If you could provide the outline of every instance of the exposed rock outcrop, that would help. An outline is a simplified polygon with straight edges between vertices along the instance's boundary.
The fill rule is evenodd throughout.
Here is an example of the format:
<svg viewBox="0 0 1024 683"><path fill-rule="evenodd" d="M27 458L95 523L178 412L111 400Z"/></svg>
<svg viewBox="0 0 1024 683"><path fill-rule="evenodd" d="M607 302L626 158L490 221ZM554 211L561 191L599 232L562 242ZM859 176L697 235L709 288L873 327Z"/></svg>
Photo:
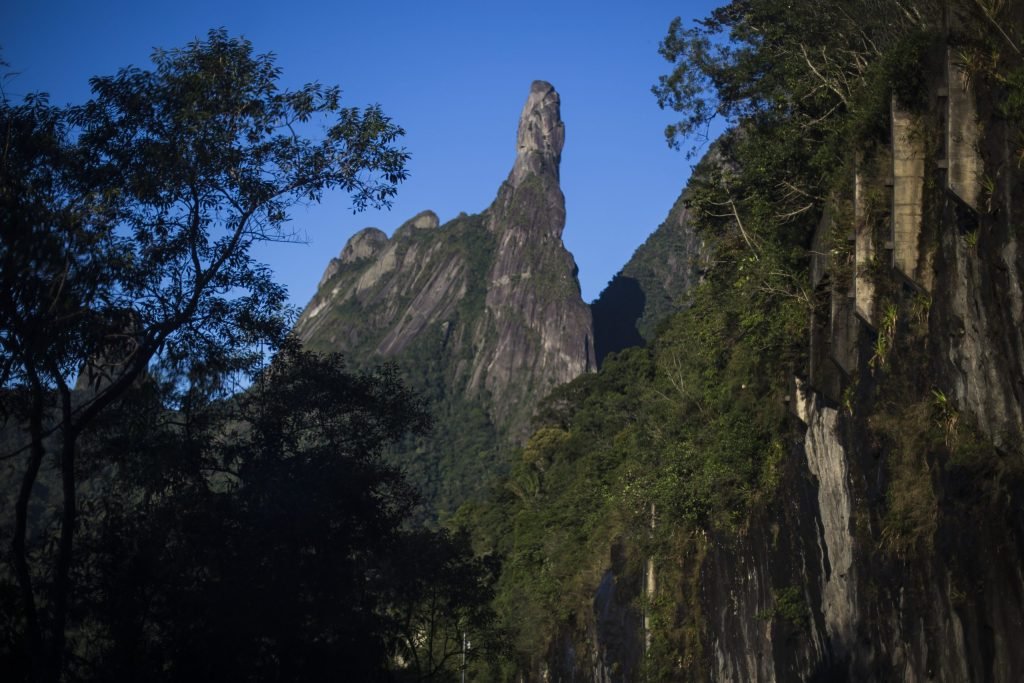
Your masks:
<svg viewBox="0 0 1024 683"><path fill-rule="evenodd" d="M1011 129L962 82L940 84L933 83L928 108L893 115L891 136L879 149L852 150L848 193L828 205L812 242L808 288L818 296L810 321L808 361L788 398L793 418L774 496L754 507L738 531L710 526L686 546L692 554L674 558L686 580L673 615L699 635L688 651L679 642L678 680L741 681L1000 681L1024 681L1024 497L1024 264L1018 218L1024 199L1024 177L1010 150L1021 132ZM599 584L592 583L594 611L574 615L575 637L556 640L547 662L550 680L629 680L600 668L603 651L624 653L620 671L642 666L642 629L636 617L625 633L601 613L608 584L638 585L637 570L620 572L614 562ZM924 66L929 73L954 73L945 54ZM871 213L860 204L865 190L885 199ZM982 172L988 179L984 206L971 185ZM595 322L600 346L600 318L595 301Z"/></svg>
<svg viewBox="0 0 1024 683"><path fill-rule="evenodd" d="M915 163L927 174L911 192L862 167L855 176L855 200L867 184L894 194L894 210L912 218L931 215L933 222L915 223L912 236L884 213L873 222L858 209L857 262L864 251L876 264L843 284L831 283L823 333L811 336L811 358L828 356L832 371L810 369L811 385L797 380L793 398L802 433L782 487L783 508L762 514L739 542L719 541L730 551L709 553L701 574L709 619L708 630L716 657L708 663L712 680L789 681L1016 681L1024 678L1024 652L1011 643L1024 642L1024 491L1021 486L1024 385L1024 305L1021 293L1024 265L1012 219L1024 200L1024 185L1006 152L1008 129L998 124L985 128L962 112L975 112L974 93L966 90L955 98L935 97L932 110L918 113L912 125L938 139L963 137L966 126L979 144L960 149L919 146ZM983 167L997 180L986 211L964 202L964 179ZM818 278L843 265L825 219L817 237L829 255L811 271ZM796 624L768 611L782 587L796 588ZM750 638L736 638L749 617L759 612L774 617ZM906 140L894 133L890 149L876 155L900 168ZM857 316L848 314L856 295ZM907 121L894 120L897 134Z"/></svg>
<svg viewBox="0 0 1024 683"><path fill-rule="evenodd" d="M517 156L507 183L517 188L530 176L551 177L557 185L559 178L559 169L564 140L564 126L560 114L560 97L551 84L543 81L534 81L521 115L517 133Z"/></svg>
<svg viewBox="0 0 1024 683"><path fill-rule="evenodd" d="M520 118L517 139L517 155L513 168L487 213L487 226L497 242L485 300L486 312L474 334L479 339L494 338L495 344L482 346L472 362L469 390L504 397L494 405L497 422L511 425L516 438L526 437L525 426L535 402L553 388L595 368L591 316L581 298L575 262L560 240L565 225L565 206L558 175L564 135L559 96L548 82L535 81Z"/></svg>
<svg viewBox="0 0 1024 683"><path fill-rule="evenodd" d="M339 257L329 263L317 293L299 318L295 333L313 349L346 352L357 365L388 358L405 364L427 385L436 402L466 401L483 408L491 430L491 442L516 442L524 437L537 402L555 386L595 368L591 315L580 294L575 262L561 241L566 209L559 185L559 166L564 137L558 93L547 82L535 81L519 120L515 163L492 205L480 215L462 215L442 226L436 214L426 210L402 224L390 239L372 227L353 235ZM478 458L478 453L440 453L440 459ZM438 416L440 433L449 431L444 419L461 420L456 414ZM471 491L451 492L453 504ZM458 481L437 484L449 490L459 487ZM477 477L469 486L480 487L487 477Z"/></svg>

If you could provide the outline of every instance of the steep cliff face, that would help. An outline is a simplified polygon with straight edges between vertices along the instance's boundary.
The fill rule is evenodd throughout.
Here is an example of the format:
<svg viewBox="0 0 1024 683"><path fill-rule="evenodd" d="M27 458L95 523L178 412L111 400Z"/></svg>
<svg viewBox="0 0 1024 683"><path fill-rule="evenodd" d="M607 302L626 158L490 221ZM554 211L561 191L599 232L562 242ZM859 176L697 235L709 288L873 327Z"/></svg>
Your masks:
<svg viewBox="0 0 1024 683"><path fill-rule="evenodd" d="M854 253L863 265L848 282L834 280L848 252L826 235L828 216L817 238L828 253L819 276L833 276L822 336L812 336L811 356L824 358L806 382L795 381L793 401L801 429L778 508L755 521L744 539L718 542L725 549L710 553L701 574L713 653L708 668L714 680L967 681L1018 681L1024 673L1024 577L1024 474L1022 399L1024 380L1022 281L1024 274L1018 219L1024 193L1020 168L1010 153L1010 141L1020 135L986 110L950 52L930 66L949 79L933 86L931 107L910 115L893 102L893 135L878 177L861 165L854 180ZM879 192L892 194L893 215L862 210L856 199L874 185ZM789 620L778 617L779 590L790 585L800 590ZM736 637L757 613L773 617L748 639ZM773 544L764 543L773 523L783 528ZM922 169L900 178L910 158Z"/></svg>
<svg viewBox="0 0 1024 683"><path fill-rule="evenodd" d="M1016 645L1024 636L1024 578L1021 574L1021 550L1024 546L1024 501L1019 483L1009 487L998 500L977 473L958 468L950 472L934 461L922 484L937 491L935 517L926 544L896 552L889 538L893 500L887 500L892 482L885 461L897 457L892 451L865 448L866 434L813 390L799 389L799 418L807 423L803 441L795 446L784 480L785 498L756 518L742 538L715 537L700 571L709 656L705 666L710 680L789 681L1018 681L1024 674L1024 655Z"/></svg>
<svg viewBox="0 0 1024 683"><path fill-rule="evenodd" d="M826 203L811 248L806 307L809 333L787 397L763 395L791 414L777 430L780 459L762 472L758 498L730 520L701 519L686 508L675 517L681 537L671 552L636 540L627 562L610 555L600 582L590 579L589 604L578 606L531 673L537 680L590 680L835 681L1024 681L1024 424L1024 309L1020 219L1024 190L1019 128L1011 127L964 75L954 50L935 47L925 65L928 101L911 112L893 98L889 137L870 149L853 150L842 185ZM648 350L656 395L650 408L699 391L663 336ZM687 485L705 474L688 468L700 455L679 441L661 455L671 499L687 501ZM667 441L668 423L620 429L615 446L625 452L630 438L652 451ZM634 514L641 475L624 465L624 475L607 486L623 498L612 514ZM698 326L697 339L707 335L711 308L677 326ZM742 403L753 381L720 390ZM715 420L715 408L696 402L697 420ZM650 622L640 617L658 603L668 607ZM636 527L619 532L611 547L639 533ZM609 585L632 599L609 601ZM704 439L696 448L719 448L715 439ZM728 453L744 446L736 439L725 444Z"/></svg>
<svg viewBox="0 0 1024 683"><path fill-rule="evenodd" d="M564 198L559 186L559 166L565 131L559 114L560 98L550 84L538 81L534 82L520 119L517 140L517 156L513 169L487 213L487 228L496 238L496 247L485 299L486 311L473 335L476 340L493 339L492 344L481 344L472 364L469 389L502 398L494 403L496 422L509 425L515 438L524 438L526 422L537 400L553 388L595 368L591 316L581 298L574 260L560 241L565 222Z"/></svg>
<svg viewBox="0 0 1024 683"><path fill-rule="evenodd" d="M300 317L295 331L308 347L324 351L345 351L357 365L392 359L407 369L410 382L438 406L436 440L413 449L425 455L438 450L441 466L417 463L431 470L412 477L431 481L444 509L450 509L487 480L486 470L500 469L502 443L514 443L524 437L536 402L554 387L595 368L590 312L581 298L574 260L561 241L565 220L564 199L559 186L559 167L564 135L559 96L550 84L534 81L519 122L516 160L494 203L480 215L462 215L442 226L434 212L424 211L400 226L389 240L382 231L370 227L353 236L338 257L328 264L317 292ZM475 434L472 444L454 442L468 432ZM474 476L451 475L468 467ZM481 461L471 467L459 459Z"/></svg>

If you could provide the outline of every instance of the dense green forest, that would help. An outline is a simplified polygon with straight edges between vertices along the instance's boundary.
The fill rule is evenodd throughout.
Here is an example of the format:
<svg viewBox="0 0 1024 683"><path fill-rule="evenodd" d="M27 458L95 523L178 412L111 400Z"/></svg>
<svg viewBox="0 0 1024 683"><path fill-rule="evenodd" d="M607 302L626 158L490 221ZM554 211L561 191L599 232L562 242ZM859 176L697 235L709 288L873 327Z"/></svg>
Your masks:
<svg viewBox="0 0 1024 683"><path fill-rule="evenodd" d="M710 254L699 285L653 309L635 346L603 356L601 369L563 385L539 402L525 446L503 443L486 415L445 390L437 350L422 340L400 365L353 364L327 348L303 349L291 336L285 291L249 253L256 242L286 239L289 209L335 188L349 193L355 208L387 205L406 176L402 130L377 108L343 107L338 89L315 84L285 91L274 59L220 30L182 49L155 52L152 66L93 79L91 101L63 109L36 95L0 108L0 355L4 524L0 533L0 662L8 680L459 680L541 680L564 642L577 642L595 613L595 590L610 580L637 621L621 639L640 651L611 665L615 680L708 680L711 659L702 568L708 554L741 545L761 522L787 509L800 428L793 414L793 378L811 376L814 325L856 276L847 235L854 211L853 167L872 168L890 143L893 103L926 117L931 101L928 70L954 52L1012 163L982 185L988 209L956 238L976 252L1020 231L998 207L1020 205L1024 159L1024 17L1020 6L998 0L829 0L814 3L733 0L692 26L673 21L660 47L670 70L653 88L658 103L682 117L666 131L670 145L686 148L718 116L730 125L683 195L690 222ZM928 563L944 521L1014 505L1024 481L1020 440L989 435L930 378L931 297L877 261L870 268L880 313L859 371L840 376L830 403L882 457L878 516L851 529L887 567ZM786 577L770 588L774 601L756 616L785 642L805 641L814 617L804 591ZM403 471L388 454L439 443L465 451L469 463L443 463L439 472ZM486 492L425 529L423 496L467 485ZM475 216L456 221L470 265L490 247ZM811 286L815 234L834 224L824 246L831 280ZM481 452L515 461L497 481L482 482ZM437 410L458 411L457 428L427 437ZM863 220L881 231L891 209L875 196ZM325 124L320 139L295 134L310 121ZM414 485L453 473L460 478L419 492ZM955 592L960 609L972 601L965 584ZM923 241L941 242L936 216ZM649 564L658 566L658 591L650 590Z"/></svg>

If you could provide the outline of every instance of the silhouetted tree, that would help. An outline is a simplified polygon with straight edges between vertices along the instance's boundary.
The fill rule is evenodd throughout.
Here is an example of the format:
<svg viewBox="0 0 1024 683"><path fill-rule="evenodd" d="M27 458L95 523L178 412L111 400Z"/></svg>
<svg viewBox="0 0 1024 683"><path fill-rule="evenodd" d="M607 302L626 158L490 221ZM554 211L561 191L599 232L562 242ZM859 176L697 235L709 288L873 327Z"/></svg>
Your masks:
<svg viewBox="0 0 1024 683"><path fill-rule="evenodd" d="M387 204L405 175L406 153L393 144L403 132L376 108L342 108L339 89L312 84L295 91L278 88L279 71L270 55L254 55L251 44L218 30L182 49L154 52L152 70L133 68L92 80L93 99L82 106L59 110L37 96L20 105L0 100L0 266L0 367L6 410L23 429L4 458L20 460L10 558L18 586L21 618L33 679L55 680L63 669L79 500L79 442L94 422L119 401L157 361L186 379L192 367L217 369L206 374L217 383L262 363L262 344L278 345L287 331L284 290L249 253L255 242L288 240L288 209L298 201L318 199L325 190L339 188L351 194L355 208ZM55 550L28 548L30 504L41 494L36 482L51 452L60 475L59 534ZM313 122L326 126L317 140L300 134ZM83 366L83 393L74 392L70 380Z"/></svg>
<svg viewBox="0 0 1024 683"><path fill-rule="evenodd" d="M99 447L108 448L119 438L123 449L141 448L166 454L144 469L120 469L103 495L95 532L84 539L92 566L82 567L86 598L77 627L90 636L81 649L94 653L81 675L100 680L442 680L461 665L462 633L471 633L481 653L496 640L490 603L496 567L473 557L465 537L404 527L417 498L398 471L382 461L383 450L409 432L422 432L430 423L421 401L402 386L391 367L360 374L350 373L339 355L317 356L288 345L247 393L228 401L211 401L191 414L180 412L126 431L124 421L111 425Z"/></svg>

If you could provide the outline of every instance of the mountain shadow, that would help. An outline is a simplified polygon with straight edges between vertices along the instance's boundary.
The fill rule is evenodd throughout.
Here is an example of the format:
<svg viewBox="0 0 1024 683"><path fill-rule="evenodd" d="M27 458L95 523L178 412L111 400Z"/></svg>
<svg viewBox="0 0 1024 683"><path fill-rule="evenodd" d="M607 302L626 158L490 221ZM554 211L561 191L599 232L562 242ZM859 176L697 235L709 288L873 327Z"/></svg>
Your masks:
<svg viewBox="0 0 1024 683"><path fill-rule="evenodd" d="M642 346L646 342L638 329L637 324L644 312L647 298L639 281L619 273L610 282L599 299L595 300L591 306L593 319L595 357L599 368L607 355L634 346Z"/></svg>

